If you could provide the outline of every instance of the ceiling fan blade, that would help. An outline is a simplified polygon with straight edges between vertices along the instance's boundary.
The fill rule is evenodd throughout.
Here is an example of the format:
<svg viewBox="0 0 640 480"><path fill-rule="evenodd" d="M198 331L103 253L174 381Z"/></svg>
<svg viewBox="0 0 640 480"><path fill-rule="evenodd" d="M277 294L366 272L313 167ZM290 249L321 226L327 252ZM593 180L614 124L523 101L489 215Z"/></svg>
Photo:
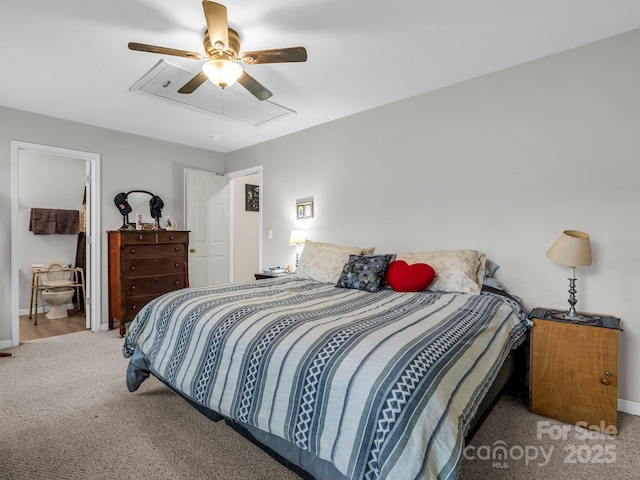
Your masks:
<svg viewBox="0 0 640 480"><path fill-rule="evenodd" d="M189 58L192 59L201 59L203 58L199 53L182 50L150 45L132 42L128 42L128 48L131 50L170 55Z"/></svg>
<svg viewBox="0 0 640 480"><path fill-rule="evenodd" d="M251 64L276 63L295 62L305 62L307 59L307 52L305 47L295 47L245 52L242 52L241 59L244 63Z"/></svg>
<svg viewBox="0 0 640 480"><path fill-rule="evenodd" d="M273 94L245 71L238 79L237 81L252 94L261 101L265 100L271 97Z"/></svg>
<svg viewBox="0 0 640 480"><path fill-rule="evenodd" d="M226 6L210 1L204 0L202 3L208 29L208 33L210 40L212 46L219 50L226 50L229 46L227 12Z"/></svg>
<svg viewBox="0 0 640 480"><path fill-rule="evenodd" d="M196 90L200 86L209 78L201 71L197 74L183 86L178 90L178 93L185 94L189 94Z"/></svg>

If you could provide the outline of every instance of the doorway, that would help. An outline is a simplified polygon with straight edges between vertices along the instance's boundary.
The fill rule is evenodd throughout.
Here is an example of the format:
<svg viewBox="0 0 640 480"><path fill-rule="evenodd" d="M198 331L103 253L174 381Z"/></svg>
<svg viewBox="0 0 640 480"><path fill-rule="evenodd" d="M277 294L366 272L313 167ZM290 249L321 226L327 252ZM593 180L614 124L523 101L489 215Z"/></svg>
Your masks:
<svg viewBox="0 0 640 480"><path fill-rule="evenodd" d="M186 229L190 231L189 262L190 286L200 286L231 282L248 281L259 271L262 263L262 231L263 205L260 201L258 211L247 212L253 217L251 224L245 230L236 232L236 224L248 225L238 214L246 214L244 199L238 202L236 197L245 196L245 178L250 178L253 185L262 188L262 165L251 168L222 175L207 171L185 169L185 213ZM234 258L240 249L245 258L255 258L250 265L238 265ZM248 244L239 244L239 235L244 235L248 240ZM250 249L252 254L247 255Z"/></svg>
<svg viewBox="0 0 640 480"><path fill-rule="evenodd" d="M232 277L233 281L239 283L255 280L255 275L261 272L261 231L263 203L261 199L261 175L256 172L245 175L238 176L234 173L229 175L231 179L231 198L232 240L231 245Z"/></svg>
<svg viewBox="0 0 640 480"><path fill-rule="evenodd" d="M70 162L77 165L80 170L77 188L79 209L83 199L83 186L86 193L84 197L86 204L86 230L83 245L85 249L86 261L84 272L86 297L85 309L86 315L85 327L97 332L101 329L100 318L101 303L100 298L100 236L97 232L100 224L100 210L99 206L100 190L100 154L12 140L11 191L11 249L12 345L17 346L20 342L20 312L25 310L25 300L32 292L32 263L49 260L38 258L27 262L23 251L27 232L25 216L25 206L20 204L21 197L20 188L25 184L20 177L29 176L29 172L20 167L35 158L51 163L51 168L62 167ZM63 172L58 171L51 179L58 181L61 189L69 188ZM77 236L60 235L73 244L74 250L78 243ZM42 207L56 208L55 197L48 204L38 205ZM51 248L59 240L47 235ZM37 255L48 253L39 251Z"/></svg>

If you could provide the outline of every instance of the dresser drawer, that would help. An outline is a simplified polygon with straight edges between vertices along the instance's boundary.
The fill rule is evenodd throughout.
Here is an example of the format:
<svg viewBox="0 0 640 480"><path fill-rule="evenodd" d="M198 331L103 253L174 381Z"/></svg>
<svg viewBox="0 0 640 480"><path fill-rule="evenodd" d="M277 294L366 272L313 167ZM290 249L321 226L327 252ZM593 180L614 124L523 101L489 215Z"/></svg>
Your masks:
<svg viewBox="0 0 640 480"><path fill-rule="evenodd" d="M164 244L144 245L140 245L127 245L123 247L122 255L124 259L135 258L148 258L159 257L182 256L186 253L186 244Z"/></svg>
<svg viewBox="0 0 640 480"><path fill-rule="evenodd" d="M157 295L185 287L185 280L183 272L172 275L165 275L149 277L133 277L125 279L123 292L126 299L133 297L151 295Z"/></svg>
<svg viewBox="0 0 640 480"><path fill-rule="evenodd" d="M169 257L167 258L151 258L125 259L123 262L124 273L125 277L124 280L135 277L140 277L152 275L157 275L177 273L182 273L186 272L185 257Z"/></svg>
<svg viewBox="0 0 640 480"><path fill-rule="evenodd" d="M137 231L135 232L122 232L122 244L126 245L147 244L153 244L157 243L157 231Z"/></svg>
<svg viewBox="0 0 640 480"><path fill-rule="evenodd" d="M188 236L189 236L187 232L165 231L159 231L157 235L158 243L179 243L188 244Z"/></svg>
<svg viewBox="0 0 640 480"><path fill-rule="evenodd" d="M158 294L150 295L130 298L125 300L124 304L124 308L122 312L121 312L124 319L124 323L128 322L134 319L134 318L147 303L159 296Z"/></svg>

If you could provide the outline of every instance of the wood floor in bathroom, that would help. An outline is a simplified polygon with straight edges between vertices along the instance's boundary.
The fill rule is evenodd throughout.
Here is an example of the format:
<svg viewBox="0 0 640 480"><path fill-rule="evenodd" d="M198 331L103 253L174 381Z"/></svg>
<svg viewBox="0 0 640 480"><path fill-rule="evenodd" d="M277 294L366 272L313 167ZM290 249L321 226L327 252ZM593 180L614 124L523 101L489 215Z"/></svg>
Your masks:
<svg viewBox="0 0 640 480"><path fill-rule="evenodd" d="M48 320L44 314L38 313L38 324L34 325L34 319L29 319L29 315L19 316L19 328L20 342L24 342L54 336L78 332L86 330L86 319L84 311L68 310L69 317L65 319Z"/></svg>

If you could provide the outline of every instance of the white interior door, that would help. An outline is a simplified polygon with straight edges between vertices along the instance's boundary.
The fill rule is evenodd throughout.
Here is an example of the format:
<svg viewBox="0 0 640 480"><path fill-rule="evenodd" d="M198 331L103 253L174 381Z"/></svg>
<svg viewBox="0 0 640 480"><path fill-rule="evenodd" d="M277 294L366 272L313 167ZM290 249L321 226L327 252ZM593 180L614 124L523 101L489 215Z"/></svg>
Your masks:
<svg viewBox="0 0 640 480"><path fill-rule="evenodd" d="M194 287L226 283L230 282L230 200L229 179L213 172L191 169L185 169L185 209L186 229L190 231L189 244L189 284Z"/></svg>

